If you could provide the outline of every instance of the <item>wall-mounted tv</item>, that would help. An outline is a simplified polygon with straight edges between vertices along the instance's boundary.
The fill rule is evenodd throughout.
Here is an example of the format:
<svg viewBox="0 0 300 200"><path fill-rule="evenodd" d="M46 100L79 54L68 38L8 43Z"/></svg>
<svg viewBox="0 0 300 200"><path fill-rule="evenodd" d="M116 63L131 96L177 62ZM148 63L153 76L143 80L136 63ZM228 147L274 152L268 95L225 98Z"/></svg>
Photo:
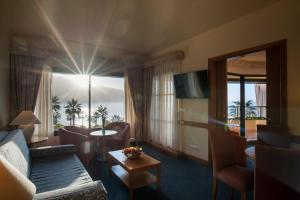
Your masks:
<svg viewBox="0 0 300 200"><path fill-rule="evenodd" d="M201 70L203 71L198 71L194 72L179 74L174 75L174 82L175 88L176 98L208 98L209 96L209 87L208 74L208 70Z"/></svg>

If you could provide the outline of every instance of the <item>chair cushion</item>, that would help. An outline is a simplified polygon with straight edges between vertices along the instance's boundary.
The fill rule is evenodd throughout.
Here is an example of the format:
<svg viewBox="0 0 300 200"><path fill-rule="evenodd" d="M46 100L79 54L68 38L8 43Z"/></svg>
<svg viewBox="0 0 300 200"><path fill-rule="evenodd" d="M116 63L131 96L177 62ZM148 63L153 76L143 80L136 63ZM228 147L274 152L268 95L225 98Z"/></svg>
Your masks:
<svg viewBox="0 0 300 200"><path fill-rule="evenodd" d="M30 176L30 180L34 183L37 188L37 193L39 193L67 187L79 185L92 182L91 178L75 154L63 155L39 159L32 159L32 168Z"/></svg>
<svg viewBox="0 0 300 200"><path fill-rule="evenodd" d="M30 169L30 159L29 150L24 136L21 130L20 129L16 129L16 130L11 131L7 136L0 144L0 155L1 155L20 172L26 177L29 177Z"/></svg>
<svg viewBox="0 0 300 200"><path fill-rule="evenodd" d="M232 166L230 167L224 168L223 170L219 171L216 175L218 179L233 187L242 191L249 191L253 189L254 183L254 173L246 168L244 167L236 166Z"/></svg>

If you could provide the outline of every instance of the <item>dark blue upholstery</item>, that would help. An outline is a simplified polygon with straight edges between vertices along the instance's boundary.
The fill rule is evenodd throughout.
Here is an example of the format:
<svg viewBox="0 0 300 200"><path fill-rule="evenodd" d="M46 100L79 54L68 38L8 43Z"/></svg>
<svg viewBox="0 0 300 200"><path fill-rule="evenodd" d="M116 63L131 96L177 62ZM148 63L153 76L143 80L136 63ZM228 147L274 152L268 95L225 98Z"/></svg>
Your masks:
<svg viewBox="0 0 300 200"><path fill-rule="evenodd" d="M37 191L34 196L34 200L45 199L49 200L53 199L58 200L62 199L83 200L92 200L96 199L105 200L107 199L107 193L101 181L93 181L76 155L76 149L74 145L62 145L36 148L28 149L24 136L20 129L9 132L7 135L0 143L0 155L6 159L9 162L26 177L35 184Z"/></svg>
<svg viewBox="0 0 300 200"><path fill-rule="evenodd" d="M2 155L7 161L18 169L22 174L28 178L30 173L30 159L29 150L24 136L21 130L17 129L12 131L8 133L7 137L0 143L0 155Z"/></svg>
<svg viewBox="0 0 300 200"><path fill-rule="evenodd" d="M9 132L7 131L1 131L0 134L0 142L1 144L2 140L4 140L6 136L7 136Z"/></svg>
<svg viewBox="0 0 300 200"><path fill-rule="evenodd" d="M75 154L68 154L60 156L56 156L48 158L37 159L33 159L32 163L32 167L30 176L30 180L34 183L37 189L37 193L45 192L48 191L62 188L71 186L85 184L93 181Z"/></svg>

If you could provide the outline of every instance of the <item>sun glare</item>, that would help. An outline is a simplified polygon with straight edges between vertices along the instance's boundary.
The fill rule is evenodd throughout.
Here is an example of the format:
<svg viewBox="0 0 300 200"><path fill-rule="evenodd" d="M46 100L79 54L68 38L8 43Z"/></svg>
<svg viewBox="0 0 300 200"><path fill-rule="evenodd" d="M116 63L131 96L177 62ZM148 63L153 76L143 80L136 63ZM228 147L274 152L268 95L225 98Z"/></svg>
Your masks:
<svg viewBox="0 0 300 200"><path fill-rule="evenodd" d="M72 77L75 86L77 86L83 88L87 88L89 84L89 76L87 75L73 75L73 79Z"/></svg>

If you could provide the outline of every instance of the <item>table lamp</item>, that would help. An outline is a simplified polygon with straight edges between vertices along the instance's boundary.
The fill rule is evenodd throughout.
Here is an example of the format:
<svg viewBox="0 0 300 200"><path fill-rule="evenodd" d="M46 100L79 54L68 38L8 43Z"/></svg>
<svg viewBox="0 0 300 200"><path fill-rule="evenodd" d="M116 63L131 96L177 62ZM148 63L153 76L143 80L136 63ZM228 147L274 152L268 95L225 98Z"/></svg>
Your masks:
<svg viewBox="0 0 300 200"><path fill-rule="evenodd" d="M12 125L18 125L20 129L22 129L24 135L27 142L31 142L30 141L33 135L35 127L34 125L37 124L41 124L40 120L36 117L32 111L23 111L9 124Z"/></svg>

